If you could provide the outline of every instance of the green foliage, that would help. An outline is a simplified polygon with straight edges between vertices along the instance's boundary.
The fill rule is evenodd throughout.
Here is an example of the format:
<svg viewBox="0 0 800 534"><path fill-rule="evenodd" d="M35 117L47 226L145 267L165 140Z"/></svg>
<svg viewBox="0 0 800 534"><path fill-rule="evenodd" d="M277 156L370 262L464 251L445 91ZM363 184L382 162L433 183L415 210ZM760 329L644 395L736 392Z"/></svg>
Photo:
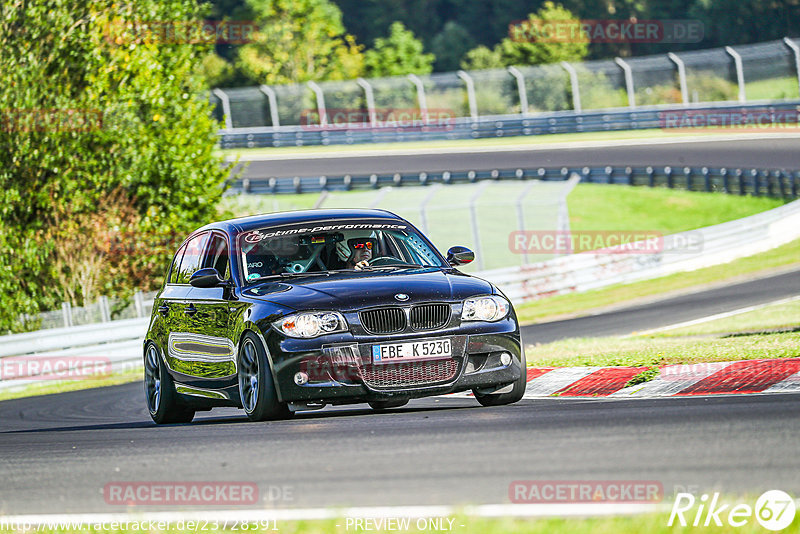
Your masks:
<svg viewBox="0 0 800 534"><path fill-rule="evenodd" d="M339 9L327 0L247 0L247 5L251 12L257 27L250 43L241 46L238 53L237 67L254 82L260 84L282 84L312 81L352 79L361 75L364 59L354 37L345 33Z"/></svg>
<svg viewBox="0 0 800 534"><path fill-rule="evenodd" d="M502 40L498 46L500 55L506 65L533 65L557 63L561 61L580 61L585 57L588 51L588 42L579 32L575 32L574 39L561 40L542 37L542 26L548 23L557 23L561 25L574 23L575 27L579 27L579 22L574 14L559 4L547 1L539 11L530 14L526 20L511 27L511 36Z"/></svg>
<svg viewBox="0 0 800 534"><path fill-rule="evenodd" d="M506 66L497 48L493 49L480 45L466 53L461 63L461 68L465 70L482 70L502 68Z"/></svg>
<svg viewBox="0 0 800 534"><path fill-rule="evenodd" d="M436 35L432 41L431 50L435 57L435 70L440 71L453 71L459 69L459 63L464 54L475 45L475 41L464 27L453 21L449 21L445 25L441 32Z"/></svg>
<svg viewBox="0 0 800 534"><path fill-rule="evenodd" d="M690 101L708 102L709 101L727 101L736 100L738 96L738 86L735 84L716 75L711 71L700 71L687 75L687 86Z"/></svg>
<svg viewBox="0 0 800 534"><path fill-rule="evenodd" d="M542 25L552 22L562 24L578 23L577 17L559 4L547 1L539 11L529 14L526 20L516 23L510 27L510 35L492 49L482 46L474 48L465 54L461 67L467 70L478 70L517 66L551 64L563 61L581 61L588 52L588 42L582 38L580 33L576 33L576 40L560 41L543 37Z"/></svg>
<svg viewBox="0 0 800 534"><path fill-rule="evenodd" d="M424 53L423 43L417 39L411 31L406 29L402 22L394 22L390 28L390 33L388 37L376 39L374 48L369 50L365 54L364 62L366 74L371 77L378 77L411 74L427 74L431 72L434 59L433 54Z"/></svg>
<svg viewBox="0 0 800 534"><path fill-rule="evenodd" d="M203 58L199 68L200 73L207 81L210 88L227 86L235 77L234 69L233 65L215 53L211 52Z"/></svg>
<svg viewBox="0 0 800 534"><path fill-rule="evenodd" d="M191 0L139 0L135 2L44 0L36 3L7 6L0 21L0 83L4 88L0 95L3 122L0 126L0 290L4 296L0 305L0 330L15 329L19 313L53 309L66 294L78 305L108 291L126 293L134 288L149 289L159 284L173 248L171 242L212 218L227 174L214 150L219 124L211 119L204 79L198 74L200 61L208 46L163 43L134 24L149 21L194 21L201 15ZM58 281L72 280L69 293Z"/></svg>

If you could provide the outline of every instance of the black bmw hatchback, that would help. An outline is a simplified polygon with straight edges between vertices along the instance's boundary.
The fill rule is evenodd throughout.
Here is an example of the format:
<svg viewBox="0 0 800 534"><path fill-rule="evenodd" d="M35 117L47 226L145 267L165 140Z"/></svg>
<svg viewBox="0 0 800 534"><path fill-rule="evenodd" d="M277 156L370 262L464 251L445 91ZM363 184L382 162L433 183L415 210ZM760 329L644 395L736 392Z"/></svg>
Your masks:
<svg viewBox="0 0 800 534"><path fill-rule="evenodd" d="M512 304L490 283L460 272L455 267L472 261L474 254L464 247L451 247L446 258L408 221L382 210L314 210L247 217L210 224L194 232L178 249L155 303L144 345L144 381L147 407L155 423L189 422L196 412L219 406L241 407L252 421L290 417L294 412L341 404L368 403L375 410L399 407L414 398L471 390L478 402L486 406L512 403L522 399L526 384L525 357L521 348L519 327Z"/></svg>

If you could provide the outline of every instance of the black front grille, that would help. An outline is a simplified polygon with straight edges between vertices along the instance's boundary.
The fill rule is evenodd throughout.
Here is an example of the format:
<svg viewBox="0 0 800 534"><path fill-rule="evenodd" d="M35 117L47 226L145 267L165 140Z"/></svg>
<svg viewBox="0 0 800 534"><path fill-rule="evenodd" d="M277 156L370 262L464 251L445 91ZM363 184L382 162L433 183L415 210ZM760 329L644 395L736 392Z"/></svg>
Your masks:
<svg viewBox="0 0 800 534"><path fill-rule="evenodd" d="M360 317L363 327L369 332L375 334L389 334L403 331L406 326L406 317L404 311L398 307L392 307L360 312Z"/></svg>
<svg viewBox="0 0 800 534"><path fill-rule="evenodd" d="M445 325L448 321L450 314L450 306L446 304L427 304L425 305L416 306L411 309L410 319L412 328L419 330L427 330L439 328Z"/></svg>
<svg viewBox="0 0 800 534"><path fill-rule="evenodd" d="M369 364L362 367L361 371L364 382L372 388L387 388L405 386L417 386L448 382L456 376L458 369L458 365L455 359L449 358L440 360L391 364Z"/></svg>

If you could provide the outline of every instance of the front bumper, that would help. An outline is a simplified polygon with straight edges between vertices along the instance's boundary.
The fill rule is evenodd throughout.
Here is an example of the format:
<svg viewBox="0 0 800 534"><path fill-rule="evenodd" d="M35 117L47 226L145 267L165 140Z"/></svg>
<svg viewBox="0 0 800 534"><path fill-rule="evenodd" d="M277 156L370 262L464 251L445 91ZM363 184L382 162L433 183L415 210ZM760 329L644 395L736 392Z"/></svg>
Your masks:
<svg viewBox="0 0 800 534"><path fill-rule="evenodd" d="M485 392L501 388L518 380L522 372L520 336L515 321L476 326L477 332L439 332L387 338L356 339L346 335L334 340L318 341L314 347L313 340L273 339L270 348L273 360L272 364L280 401L313 405L354 403L401 398L417 398L480 389ZM371 365L371 349L373 345L400 342L441 339L446 337L452 340L452 357L455 367L430 363L425 367L448 368L444 374L427 381L417 381L410 384L399 381L377 382L368 371L380 367ZM356 365L330 361L331 353L337 354L338 347L346 347L362 360ZM310 377L307 383L298 386L294 377L300 371ZM511 356L511 362L504 366L500 357L504 352ZM377 370L382 371L390 365L383 365Z"/></svg>

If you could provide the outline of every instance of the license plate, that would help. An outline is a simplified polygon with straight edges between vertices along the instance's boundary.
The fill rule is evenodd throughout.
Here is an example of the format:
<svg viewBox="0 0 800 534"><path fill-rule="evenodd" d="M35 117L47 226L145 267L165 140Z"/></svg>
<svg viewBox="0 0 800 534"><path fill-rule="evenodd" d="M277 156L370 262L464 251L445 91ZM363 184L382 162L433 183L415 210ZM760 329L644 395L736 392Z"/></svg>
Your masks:
<svg viewBox="0 0 800 534"><path fill-rule="evenodd" d="M376 364L383 364L421 360L427 360L447 358L451 356L452 352L451 339L438 340L398 343L393 344L373 345L372 350L372 361Z"/></svg>

